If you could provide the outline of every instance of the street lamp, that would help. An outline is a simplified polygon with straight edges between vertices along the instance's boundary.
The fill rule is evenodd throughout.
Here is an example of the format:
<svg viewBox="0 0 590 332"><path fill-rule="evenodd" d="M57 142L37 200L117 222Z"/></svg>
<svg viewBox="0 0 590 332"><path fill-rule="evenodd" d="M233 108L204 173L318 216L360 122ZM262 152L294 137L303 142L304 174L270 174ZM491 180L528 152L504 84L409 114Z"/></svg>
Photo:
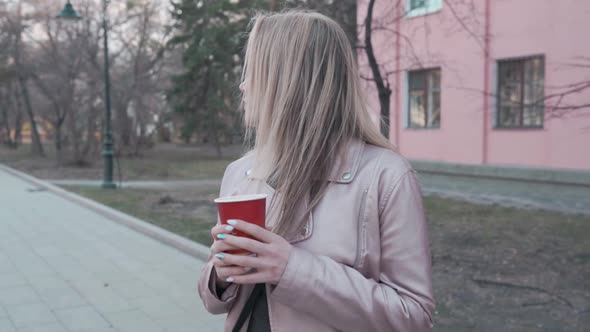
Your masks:
<svg viewBox="0 0 590 332"><path fill-rule="evenodd" d="M111 0L103 0L103 10L104 54L105 107L104 131L103 140L104 173L102 187L112 189L116 188L116 185L113 181L113 145L111 125L111 109L110 86L110 79L108 43L108 5ZM57 16L58 19L69 21L81 20L81 16L76 12L69 0L68 0L64 8Z"/></svg>
<svg viewBox="0 0 590 332"><path fill-rule="evenodd" d="M57 18L65 20L80 20L81 16L76 12L69 0L68 0L64 8L57 16Z"/></svg>

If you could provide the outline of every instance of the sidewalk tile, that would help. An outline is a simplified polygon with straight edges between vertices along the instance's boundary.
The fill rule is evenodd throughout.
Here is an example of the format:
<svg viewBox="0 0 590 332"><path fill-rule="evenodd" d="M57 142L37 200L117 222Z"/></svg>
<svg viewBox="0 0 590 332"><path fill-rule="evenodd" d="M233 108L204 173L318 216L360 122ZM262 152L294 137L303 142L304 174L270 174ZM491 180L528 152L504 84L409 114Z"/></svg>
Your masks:
<svg viewBox="0 0 590 332"><path fill-rule="evenodd" d="M70 330L74 331L78 330L108 328L111 324L93 308L89 306L85 306L83 307L55 310L55 312L60 321Z"/></svg>
<svg viewBox="0 0 590 332"><path fill-rule="evenodd" d="M64 288L62 289L57 288L53 289L42 289L38 290L38 292L45 302L53 309L61 309L84 306L84 305L88 305L88 301L83 298L77 291L72 288Z"/></svg>
<svg viewBox="0 0 590 332"><path fill-rule="evenodd" d="M16 306L11 306L7 308L8 314L11 320L16 327L19 328L32 325L38 325L52 323L58 323L56 318L48 306L42 303L36 303L34 304L28 304Z"/></svg>
<svg viewBox="0 0 590 332"><path fill-rule="evenodd" d="M6 311L3 306L0 305L0 318L4 318L9 316L8 315Z"/></svg>
<svg viewBox="0 0 590 332"><path fill-rule="evenodd" d="M7 257L3 256L0 255L0 273L3 273L12 272L15 270L15 266L12 263ZM1 238L0 241L1 243Z"/></svg>
<svg viewBox="0 0 590 332"><path fill-rule="evenodd" d="M16 329L12 323L8 318L4 318L0 317L0 331L5 332L15 332L16 330Z"/></svg>
<svg viewBox="0 0 590 332"><path fill-rule="evenodd" d="M135 332L139 331L144 332L162 332L165 330L160 327L149 317L142 311L137 309L135 310L127 311L115 313L110 313L106 314L107 319L111 322L116 329L122 332Z"/></svg>
<svg viewBox="0 0 590 332"><path fill-rule="evenodd" d="M196 331L203 332L217 332L223 330L224 320L225 320L224 315L214 316L215 321L212 325L209 320L204 318L203 316L186 314L182 315L177 315L162 319L156 320L156 324L168 332L192 332Z"/></svg>
<svg viewBox="0 0 590 332"><path fill-rule="evenodd" d="M50 323L48 324L30 326L19 328L17 332L68 332L65 327L59 323Z"/></svg>
<svg viewBox="0 0 590 332"><path fill-rule="evenodd" d="M37 293L29 286L19 286L11 288L0 289L0 304L7 308L14 305L37 303L41 302L41 300Z"/></svg>
<svg viewBox="0 0 590 332"><path fill-rule="evenodd" d="M109 282L109 286L114 292L118 294L125 299L130 300L141 298L148 298L160 295L155 290L145 283L137 279L132 280L118 281Z"/></svg>
<svg viewBox="0 0 590 332"><path fill-rule="evenodd" d="M129 301L135 306L144 312L150 317L154 319L160 319L176 315L180 315L188 313L183 308L167 298L159 296L161 297L145 298L140 298Z"/></svg>
<svg viewBox="0 0 590 332"><path fill-rule="evenodd" d="M0 289L9 288L11 288L17 286L25 286L28 284L26 279L19 273L13 273L15 272L11 273L0 273Z"/></svg>
<svg viewBox="0 0 590 332"><path fill-rule="evenodd" d="M56 246L54 245L40 245L39 240L35 240L31 242L35 244L32 247L33 251L39 256L44 258L56 256L60 256L64 255L64 252ZM44 233L43 237L47 236Z"/></svg>

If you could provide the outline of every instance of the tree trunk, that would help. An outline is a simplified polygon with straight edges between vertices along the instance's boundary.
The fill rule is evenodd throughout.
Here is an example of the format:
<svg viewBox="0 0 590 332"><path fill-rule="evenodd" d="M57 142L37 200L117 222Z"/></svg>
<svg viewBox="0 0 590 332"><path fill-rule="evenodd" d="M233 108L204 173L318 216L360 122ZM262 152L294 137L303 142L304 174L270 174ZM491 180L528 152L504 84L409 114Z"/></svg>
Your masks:
<svg viewBox="0 0 590 332"><path fill-rule="evenodd" d="M22 131L23 119L22 115L23 113L22 108L23 110L22 104L18 90L18 87L15 87L13 93L14 91L14 96L13 103L17 116L15 120L15 124L14 129L15 131L13 140L15 148L19 146L21 142Z"/></svg>
<svg viewBox="0 0 590 332"><path fill-rule="evenodd" d="M390 112L391 90L387 88L384 92L379 91L380 113L382 120L380 124L380 128L382 133L385 137L389 138L390 120Z"/></svg>
<svg viewBox="0 0 590 332"><path fill-rule="evenodd" d="M221 159L222 157L222 152L220 139L219 135L219 131L216 126L213 127L211 133L213 137L215 149L216 149L216 155L218 159Z"/></svg>
<svg viewBox="0 0 590 332"><path fill-rule="evenodd" d="M57 124L56 122L55 131L55 140L56 156L58 165L62 165L63 160L63 156L62 135L62 125L59 120Z"/></svg>
<svg viewBox="0 0 590 332"><path fill-rule="evenodd" d="M15 121L15 131L13 140L13 144L14 148L19 148L17 147L21 144L22 136L22 112L18 111Z"/></svg>
<svg viewBox="0 0 590 332"><path fill-rule="evenodd" d="M380 125L381 132L385 137L389 138L390 116L390 97L392 93L388 83L383 79L374 51L372 43L372 29L373 11L376 0L370 0L368 5L366 18L365 19L365 49L370 67L373 75L373 79L377 88L379 97L380 104L381 126Z"/></svg>
<svg viewBox="0 0 590 332"><path fill-rule="evenodd" d="M37 125L31 103L25 79L19 73L19 82L21 90L22 95L25 103L25 107L29 119L32 137L32 142L31 151L33 155L38 156L45 157L45 154L40 137L37 127Z"/></svg>
<svg viewBox="0 0 590 332"><path fill-rule="evenodd" d="M10 120L8 115L8 111L11 107L12 102L11 104L10 91L8 90L5 95L4 90L0 90L0 124L3 126L0 129L0 143L1 143L11 148L14 148L14 143L11 134L12 130L10 124Z"/></svg>
<svg viewBox="0 0 590 332"><path fill-rule="evenodd" d="M270 11L276 11L278 8L278 4L277 0L270 0Z"/></svg>
<svg viewBox="0 0 590 332"><path fill-rule="evenodd" d="M97 131L96 120L96 116L97 112L96 112L91 108L88 113L88 117L87 118L85 132L86 130L86 139L82 148L81 156L84 160L88 160L89 154L94 151L98 151L98 142L95 136L95 132Z"/></svg>
<svg viewBox="0 0 590 332"><path fill-rule="evenodd" d="M28 117L29 117L32 137L32 149L31 151L33 155L38 156L45 157L44 151L38 131L36 122L26 82L24 75L24 70L21 62L20 51L22 36L22 34L24 27L21 22L22 18L21 9L21 4L19 1L18 6L18 18L19 22L18 26L18 30L15 37L14 60L16 67L20 91L24 100Z"/></svg>
<svg viewBox="0 0 590 332"><path fill-rule="evenodd" d="M79 112L71 112L71 109L66 109L64 114L68 114L71 115L67 118L68 130L68 135L72 137L70 144L72 150L70 150L73 154L73 162L79 165L83 163L84 159L81 154L82 147L81 147L84 141L83 128L79 128L77 124L78 120L77 113ZM68 108L72 107L71 104L67 106Z"/></svg>

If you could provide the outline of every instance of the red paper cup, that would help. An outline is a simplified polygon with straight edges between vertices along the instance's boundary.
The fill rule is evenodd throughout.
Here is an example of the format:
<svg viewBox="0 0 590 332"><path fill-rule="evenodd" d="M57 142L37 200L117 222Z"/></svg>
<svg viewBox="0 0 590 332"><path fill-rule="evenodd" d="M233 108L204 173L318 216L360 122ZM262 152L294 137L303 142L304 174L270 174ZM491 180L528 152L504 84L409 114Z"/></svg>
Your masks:
<svg viewBox="0 0 590 332"><path fill-rule="evenodd" d="M236 219L255 224L265 229L266 207L266 195L262 194L254 194L252 195L244 195L221 197L214 200L217 206L221 224L227 224L227 220ZM235 230L232 235L250 238L254 238L248 234ZM248 253L244 250L240 250L238 251L227 251L230 253Z"/></svg>

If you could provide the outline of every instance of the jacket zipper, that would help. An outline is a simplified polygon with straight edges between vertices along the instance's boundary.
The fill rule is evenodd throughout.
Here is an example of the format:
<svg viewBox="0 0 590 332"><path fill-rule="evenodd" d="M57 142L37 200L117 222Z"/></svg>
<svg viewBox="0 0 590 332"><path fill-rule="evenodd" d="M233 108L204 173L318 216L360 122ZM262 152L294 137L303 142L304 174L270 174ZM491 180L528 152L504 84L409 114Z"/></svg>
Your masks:
<svg viewBox="0 0 590 332"><path fill-rule="evenodd" d="M358 270L360 264L362 251L364 251L365 234L365 216L364 218L365 213L366 199L367 199L368 189L364 189L362 196L361 204L359 212L357 231L358 236L357 241L357 251L355 261L353 267Z"/></svg>

